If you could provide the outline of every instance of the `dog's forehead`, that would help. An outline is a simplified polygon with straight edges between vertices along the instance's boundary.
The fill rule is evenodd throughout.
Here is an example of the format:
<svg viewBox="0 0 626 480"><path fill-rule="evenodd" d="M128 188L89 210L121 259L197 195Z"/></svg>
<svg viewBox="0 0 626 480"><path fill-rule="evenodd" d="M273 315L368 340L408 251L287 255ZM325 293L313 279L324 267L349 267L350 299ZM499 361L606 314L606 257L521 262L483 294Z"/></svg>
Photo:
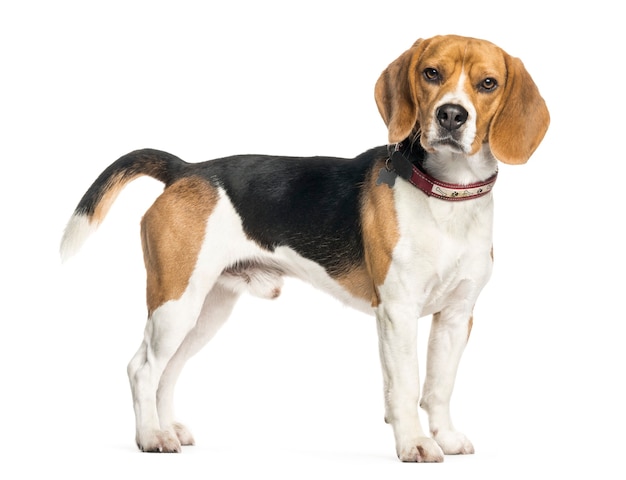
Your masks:
<svg viewBox="0 0 626 480"><path fill-rule="evenodd" d="M454 70L463 68L470 73L475 72L479 75L505 73L504 55L501 49L488 41L468 37L446 36L444 37L433 37L422 53L419 64L424 67L431 66L435 68Z"/></svg>

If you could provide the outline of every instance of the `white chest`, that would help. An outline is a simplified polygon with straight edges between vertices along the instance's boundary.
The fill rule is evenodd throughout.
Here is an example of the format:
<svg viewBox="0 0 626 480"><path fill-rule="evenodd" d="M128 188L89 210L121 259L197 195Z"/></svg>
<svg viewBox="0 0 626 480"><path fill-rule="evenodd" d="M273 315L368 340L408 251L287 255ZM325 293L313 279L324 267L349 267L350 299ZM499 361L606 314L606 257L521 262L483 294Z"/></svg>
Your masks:
<svg viewBox="0 0 626 480"><path fill-rule="evenodd" d="M474 302L491 274L492 262L491 254L492 244L493 203L491 195L471 200L452 202L428 197L408 184L404 184L395 189L395 196L400 236L383 290L385 295L395 299L410 298L419 303L420 314L425 315L436 312L449 305L461 302Z"/></svg>

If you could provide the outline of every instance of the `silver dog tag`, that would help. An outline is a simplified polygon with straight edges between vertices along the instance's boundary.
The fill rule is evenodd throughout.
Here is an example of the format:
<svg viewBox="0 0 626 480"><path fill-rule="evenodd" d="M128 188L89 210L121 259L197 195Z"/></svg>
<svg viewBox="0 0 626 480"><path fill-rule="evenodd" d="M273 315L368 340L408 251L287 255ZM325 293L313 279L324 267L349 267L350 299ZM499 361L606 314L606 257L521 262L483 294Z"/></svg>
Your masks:
<svg viewBox="0 0 626 480"><path fill-rule="evenodd" d="M390 189L394 186L397 175L394 171L390 170L385 167L380 169L376 184L378 186L382 185L383 183L388 185Z"/></svg>

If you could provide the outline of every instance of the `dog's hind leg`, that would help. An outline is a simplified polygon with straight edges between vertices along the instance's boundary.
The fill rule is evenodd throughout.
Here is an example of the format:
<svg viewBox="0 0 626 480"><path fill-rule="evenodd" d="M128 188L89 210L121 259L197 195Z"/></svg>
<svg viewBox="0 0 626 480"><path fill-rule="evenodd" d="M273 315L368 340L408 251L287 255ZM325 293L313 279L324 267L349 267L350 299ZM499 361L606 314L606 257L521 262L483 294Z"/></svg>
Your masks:
<svg viewBox="0 0 626 480"><path fill-rule="evenodd" d="M128 372L133 398L137 426L136 437L137 445L142 451L157 452L179 452L181 444L172 425L161 425L157 408L157 392L162 376L168 365L195 326L203 305L203 299L195 295L183 295L180 299L168 301L156 309L148 318L142 344L128 366Z"/></svg>
<svg viewBox="0 0 626 480"><path fill-rule="evenodd" d="M207 294L211 291L225 266L211 252L223 250L227 242L216 228L211 228L212 213L216 213L219 197L217 190L199 178L185 178L169 186L144 215L141 225L142 244L147 274L147 303L149 313L142 345L127 367L136 419L136 440L140 450L159 452L179 452L181 444L169 417L161 424L157 405L157 393L163 373L196 325L201 315Z"/></svg>
<svg viewBox="0 0 626 480"><path fill-rule="evenodd" d="M239 294L217 283L206 297L199 317L194 327L188 333L183 342L169 362L161 378L157 393L157 405L159 420L162 429L175 432L182 445L193 445L194 441L192 435L185 426L174 421L174 414L173 401L175 385L186 361L203 348L214 336L228 318L238 298Z"/></svg>

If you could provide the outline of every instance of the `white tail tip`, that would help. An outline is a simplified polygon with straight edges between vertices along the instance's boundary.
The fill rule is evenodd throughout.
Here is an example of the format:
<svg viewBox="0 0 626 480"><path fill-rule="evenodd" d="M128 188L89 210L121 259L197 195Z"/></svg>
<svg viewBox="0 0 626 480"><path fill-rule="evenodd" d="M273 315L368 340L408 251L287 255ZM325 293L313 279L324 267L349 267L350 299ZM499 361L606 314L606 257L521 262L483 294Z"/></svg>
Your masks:
<svg viewBox="0 0 626 480"><path fill-rule="evenodd" d="M64 262L78 252L87 239L97 228L97 224L92 224L87 216L79 214L74 214L70 219L65 229L63 237L61 241L60 250L61 259Z"/></svg>

